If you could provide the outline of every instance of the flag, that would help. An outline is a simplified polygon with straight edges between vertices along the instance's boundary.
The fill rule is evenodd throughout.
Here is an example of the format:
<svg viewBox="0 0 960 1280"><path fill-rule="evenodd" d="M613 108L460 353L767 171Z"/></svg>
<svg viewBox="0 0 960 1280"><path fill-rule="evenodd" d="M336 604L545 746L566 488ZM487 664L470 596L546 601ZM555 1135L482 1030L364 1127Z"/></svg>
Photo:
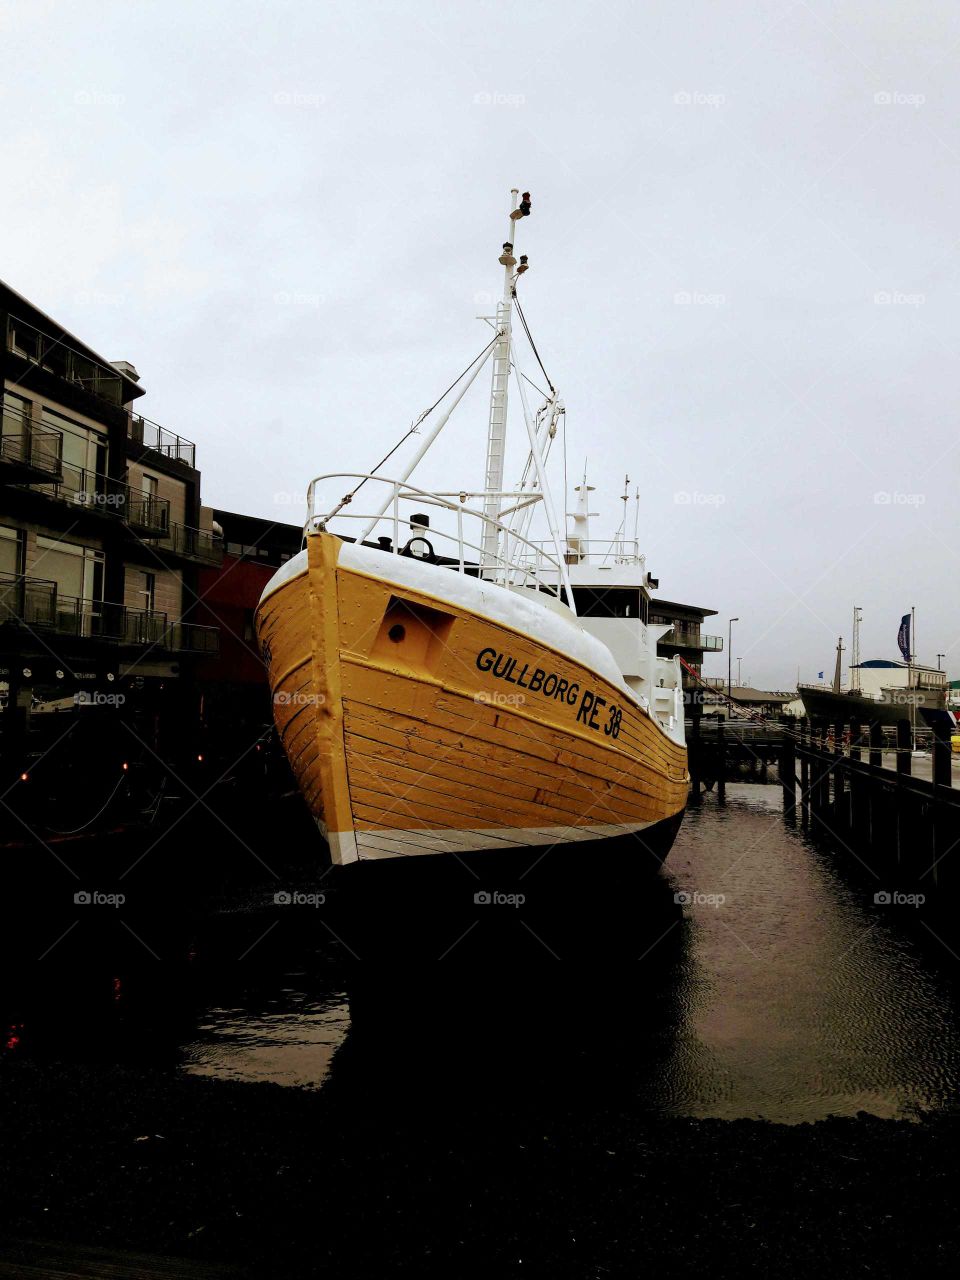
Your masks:
<svg viewBox="0 0 960 1280"><path fill-rule="evenodd" d="M818 679L823 680L824 678L824 673L825 672L821 671L818 674Z"/></svg>
<svg viewBox="0 0 960 1280"><path fill-rule="evenodd" d="M911 660L910 641L910 634L911 620L910 613L902 616L897 640L899 648L905 662L909 664Z"/></svg>

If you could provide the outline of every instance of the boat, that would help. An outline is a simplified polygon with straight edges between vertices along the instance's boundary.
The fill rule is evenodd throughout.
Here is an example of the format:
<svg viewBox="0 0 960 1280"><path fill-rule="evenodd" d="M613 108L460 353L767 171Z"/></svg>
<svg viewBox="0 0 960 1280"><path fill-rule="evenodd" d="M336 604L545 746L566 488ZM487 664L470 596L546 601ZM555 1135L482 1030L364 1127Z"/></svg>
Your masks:
<svg viewBox="0 0 960 1280"><path fill-rule="evenodd" d="M946 715L947 678L945 672L918 663L910 648L910 625L904 631L904 624L913 621L905 615L900 627L905 637L904 660L874 659L859 661L859 630L861 610L854 609L853 660L850 665L850 688L841 688L842 636L838 641L832 686L798 684L797 691L808 717L832 723L858 720L864 725L896 726L900 721L908 720L914 730L918 724L930 726Z"/></svg>
<svg viewBox="0 0 960 1280"><path fill-rule="evenodd" d="M586 475L578 486L573 519L558 519L545 469L552 445L566 434L566 407L544 369L516 294L529 257L515 255L517 233L532 211L529 194L513 190L502 251L503 289L484 349L436 403L416 420L401 444L419 443L412 458L391 477L382 470L397 448L371 471L318 475L308 485L304 549L281 567L265 588L254 619L271 689L276 726L299 785L336 864L573 846L598 853L617 844L662 862L680 826L689 787L680 660L657 657L657 642L670 628L649 623L650 590L658 587L623 520L614 538L592 540ZM435 491L413 485L411 476L484 366L491 366L483 486ZM514 489L503 487L510 386L516 387L525 433L526 464ZM535 358L547 386L535 411L520 359ZM515 314L526 336L523 357L514 335ZM533 538L535 516L549 536Z"/></svg>

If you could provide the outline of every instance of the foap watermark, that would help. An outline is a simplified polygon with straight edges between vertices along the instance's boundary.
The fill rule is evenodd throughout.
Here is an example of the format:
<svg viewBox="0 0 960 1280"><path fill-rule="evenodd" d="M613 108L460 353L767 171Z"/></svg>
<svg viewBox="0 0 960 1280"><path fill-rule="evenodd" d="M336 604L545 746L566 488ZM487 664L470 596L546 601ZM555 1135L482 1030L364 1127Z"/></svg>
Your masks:
<svg viewBox="0 0 960 1280"><path fill-rule="evenodd" d="M116 306L123 305L126 299L123 293L110 293L97 290L81 290L74 294L74 300L77 305L84 306Z"/></svg>
<svg viewBox="0 0 960 1280"><path fill-rule="evenodd" d="M320 706L326 703L325 695L305 692L300 690L292 691L279 690L273 696L274 705L299 707L308 706Z"/></svg>
<svg viewBox="0 0 960 1280"><path fill-rule="evenodd" d="M311 108L318 108L324 106L327 101L326 95L318 92L307 92L284 90L275 92L273 96L274 105L288 107Z"/></svg>
<svg viewBox="0 0 960 1280"><path fill-rule="evenodd" d="M506 107L517 108L526 105L526 96L522 93L495 91L480 91L474 94L472 101L474 105L486 107Z"/></svg>
<svg viewBox="0 0 960 1280"><path fill-rule="evenodd" d="M507 893L497 890L482 890L474 893L473 900L476 905L502 905L516 907L523 905L527 897L521 893Z"/></svg>
<svg viewBox="0 0 960 1280"><path fill-rule="evenodd" d="M85 506L107 508L119 508L126 505L127 495L122 492L99 492L83 490L78 490L74 496L76 503Z"/></svg>
<svg viewBox="0 0 960 1280"><path fill-rule="evenodd" d="M679 505L710 506L720 507L726 503L726 495L722 493L705 493L697 491L676 491L673 497L674 502Z"/></svg>
<svg viewBox="0 0 960 1280"><path fill-rule="evenodd" d="M924 904L927 897L921 893L907 893L894 890L892 891L879 891L874 894L873 900L876 905L891 905L898 906L902 905L914 907L918 907Z"/></svg>
<svg viewBox="0 0 960 1280"><path fill-rule="evenodd" d="M723 905L727 897L721 893L706 893L693 890L691 891L679 891L674 894L674 901L677 905L691 907L706 906L715 908Z"/></svg>
<svg viewBox="0 0 960 1280"><path fill-rule="evenodd" d="M305 906L317 908L326 902L326 894L317 892L288 891L282 890L275 893L273 899L275 905L291 906Z"/></svg>
<svg viewBox="0 0 960 1280"><path fill-rule="evenodd" d="M80 690L74 696L75 705L82 706L115 707L123 706L127 700L125 695L121 693L105 693L100 691Z"/></svg>
<svg viewBox="0 0 960 1280"><path fill-rule="evenodd" d="M877 91L873 96L874 105L885 106L905 106L916 109L925 104L926 95L918 93L907 93L897 90Z"/></svg>
<svg viewBox="0 0 960 1280"><path fill-rule="evenodd" d="M673 96L674 105L683 105L702 106L717 108L723 106L726 101L726 95L722 93L706 92L699 90L684 90L676 92Z"/></svg>
<svg viewBox="0 0 960 1280"><path fill-rule="evenodd" d="M926 295L922 293L908 293L897 290L881 290L874 293L873 298L874 304L880 306L905 306L917 308L924 305L926 300Z"/></svg>
<svg viewBox="0 0 960 1280"><path fill-rule="evenodd" d="M725 295L721 293L711 293L696 291L682 290L674 293L673 300L675 305L688 306L701 306L717 308L724 306L727 300Z"/></svg>
<svg viewBox="0 0 960 1280"><path fill-rule="evenodd" d="M294 290L294 291L281 290L274 293L273 298L275 304L283 306L306 306L318 308L323 304L324 298L322 294Z"/></svg>
<svg viewBox="0 0 960 1280"><path fill-rule="evenodd" d="M910 493L898 491L879 491L873 494L873 501L875 505L907 506L918 507L925 505L925 493Z"/></svg>
<svg viewBox="0 0 960 1280"><path fill-rule="evenodd" d="M480 691L474 695L474 702L496 706L523 706L527 700L524 694L516 693L493 692Z"/></svg>
<svg viewBox="0 0 960 1280"><path fill-rule="evenodd" d="M73 893L73 903L78 905L108 906L115 909L123 905L126 901L126 896L122 893L110 893L99 890L80 890Z"/></svg>
<svg viewBox="0 0 960 1280"><path fill-rule="evenodd" d="M101 106L114 107L122 105L125 101L125 95L119 93L107 92L99 90L79 90L74 93L74 104L80 106Z"/></svg>

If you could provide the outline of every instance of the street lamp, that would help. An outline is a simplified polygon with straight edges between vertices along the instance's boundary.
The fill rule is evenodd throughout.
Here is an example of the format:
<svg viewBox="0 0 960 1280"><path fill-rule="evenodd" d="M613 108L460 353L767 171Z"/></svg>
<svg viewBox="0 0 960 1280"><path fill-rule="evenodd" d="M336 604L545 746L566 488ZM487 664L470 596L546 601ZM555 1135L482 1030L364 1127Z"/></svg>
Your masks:
<svg viewBox="0 0 960 1280"><path fill-rule="evenodd" d="M729 619L728 630L728 686L727 688L728 698L732 696L732 623L739 621L739 617L734 617Z"/></svg>
<svg viewBox="0 0 960 1280"><path fill-rule="evenodd" d="M941 659L947 656L943 653L936 654L938 666L938 671L941 670Z"/></svg>

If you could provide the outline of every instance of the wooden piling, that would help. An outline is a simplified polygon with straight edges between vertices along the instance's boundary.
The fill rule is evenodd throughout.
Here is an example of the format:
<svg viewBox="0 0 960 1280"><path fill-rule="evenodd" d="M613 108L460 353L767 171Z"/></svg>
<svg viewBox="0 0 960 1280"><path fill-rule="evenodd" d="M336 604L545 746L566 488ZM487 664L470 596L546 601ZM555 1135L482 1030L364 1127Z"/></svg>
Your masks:
<svg viewBox="0 0 960 1280"><path fill-rule="evenodd" d="M779 768L780 780L783 792L783 808L785 821L794 825L796 818L796 778L795 745L791 732L784 732L782 740L779 761Z"/></svg>
<svg viewBox="0 0 960 1280"><path fill-rule="evenodd" d="M717 724L717 796L719 805L725 805L726 760L725 737L725 717L718 717Z"/></svg>
<svg viewBox="0 0 960 1280"><path fill-rule="evenodd" d="M809 828L810 816L809 782L809 765L808 752L810 745L810 736L809 721L805 716L800 722L800 789L801 793L800 797L801 819L804 829Z"/></svg>

